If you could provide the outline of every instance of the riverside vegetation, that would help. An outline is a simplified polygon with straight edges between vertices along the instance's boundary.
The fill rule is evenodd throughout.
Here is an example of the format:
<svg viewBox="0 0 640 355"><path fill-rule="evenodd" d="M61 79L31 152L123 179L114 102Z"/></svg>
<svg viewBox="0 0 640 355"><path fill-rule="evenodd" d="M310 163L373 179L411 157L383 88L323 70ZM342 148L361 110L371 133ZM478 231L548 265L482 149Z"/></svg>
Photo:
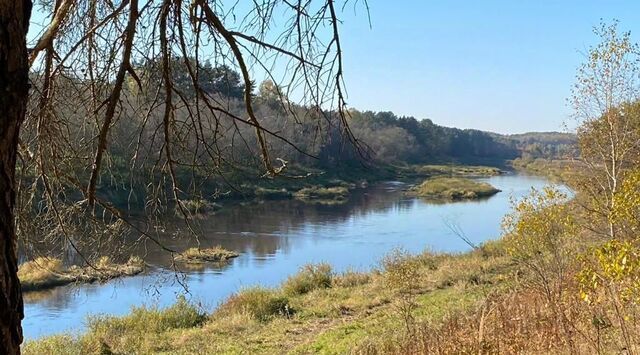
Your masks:
<svg viewBox="0 0 640 355"><path fill-rule="evenodd" d="M491 353L618 353L637 354L640 350L640 197L640 99L629 100L629 93L640 93L636 78L640 71L640 51L627 33L619 34L616 25L603 25L595 29L602 42L589 50L586 63L580 68L572 102L583 120L577 135L580 162L565 179L573 191L572 199L553 186L533 192L522 200L513 202L512 212L505 216L502 238L485 243L464 254L442 254L427 252L413 256L397 250L383 260L378 268L367 273L351 272L336 274L325 264L307 266L277 289L249 288L231 297L211 314L204 313L197 306L182 299L168 309L137 308L125 317L98 316L90 319L87 333L55 336L27 342L23 349L26 354L109 353L351 353L374 354Z"/></svg>

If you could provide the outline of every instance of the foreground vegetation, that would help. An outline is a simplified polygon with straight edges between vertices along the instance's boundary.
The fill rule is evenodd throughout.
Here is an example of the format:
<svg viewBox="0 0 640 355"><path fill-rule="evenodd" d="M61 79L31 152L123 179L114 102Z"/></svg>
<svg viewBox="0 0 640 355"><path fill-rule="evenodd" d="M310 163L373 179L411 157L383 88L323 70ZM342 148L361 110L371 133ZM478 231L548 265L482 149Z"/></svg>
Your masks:
<svg viewBox="0 0 640 355"><path fill-rule="evenodd" d="M436 200L457 200L476 199L485 197L489 197L501 191L487 183L464 178L458 178L436 177L438 178L427 179L422 183L411 188L407 193L411 195Z"/></svg>
<svg viewBox="0 0 640 355"><path fill-rule="evenodd" d="M478 250L464 255L435 254L428 252L414 256L398 251L387 256L381 263L380 269L366 273L352 271L339 274L334 273L329 265L323 264L306 266L297 274L290 277L279 289L256 287L246 289L231 297L211 314L207 314L197 307L181 299L172 307L163 310L142 307L134 309L130 315L123 317L100 316L90 319L87 333L83 335L60 335L26 343L23 350L27 354L98 353L108 351L116 353L285 353L344 353L354 349L364 352L394 348L409 340L407 330L413 332L426 325L437 327L452 314L474 310L482 306L487 294L508 294L515 287L509 278L516 269L500 243L488 243Z"/></svg>
<svg viewBox="0 0 640 355"><path fill-rule="evenodd" d="M118 277L131 276L141 273L144 269L144 262L139 257L131 257L125 264L120 264L114 263L109 257L103 257L94 265L83 267L73 266L69 267L65 267L60 259L45 257L39 257L31 261L21 264L18 273L23 291L37 291L73 283L89 283L99 281L104 281Z"/></svg>

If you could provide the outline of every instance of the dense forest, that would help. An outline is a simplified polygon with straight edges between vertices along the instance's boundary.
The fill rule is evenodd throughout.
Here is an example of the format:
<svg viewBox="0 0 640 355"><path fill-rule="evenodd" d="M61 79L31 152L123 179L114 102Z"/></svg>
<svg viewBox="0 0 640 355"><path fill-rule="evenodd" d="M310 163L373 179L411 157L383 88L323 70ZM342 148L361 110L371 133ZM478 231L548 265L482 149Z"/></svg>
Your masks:
<svg viewBox="0 0 640 355"><path fill-rule="evenodd" d="M308 167L347 166L362 163L363 158L370 163L397 164L410 164L444 162L502 161L524 156L534 158L555 158L575 156L575 134L554 132L534 132L511 135L505 135L477 130L452 128L438 125L429 119L421 119L409 116L398 116L391 112L378 112L350 109L345 117L356 144L352 144L346 136L343 126L335 112L293 104L286 96L286 89L280 88L270 80L266 80L255 88L251 88L256 112L265 128L271 133L267 139L276 156L299 165ZM224 104L229 111L220 113L229 120L228 126L216 130L216 145L225 147L228 161L249 162L254 155L246 144L234 144L254 140L249 133L231 122L242 114L244 85L238 72L225 65L217 67L205 62L198 70L198 78L202 90ZM135 82L130 80L127 90L130 106L123 112L129 122L123 126L123 131L112 136L120 142L120 150L114 150L114 154L123 155L134 148L126 135L138 134L147 127L136 123L136 115L142 108L153 104L157 97L143 96ZM197 98L197 93L192 89L184 59L176 58L173 63L174 68L172 72L176 99L185 101L183 107ZM143 82L151 88L159 86L158 63L149 62L137 65ZM152 134L141 134L142 139L153 140ZM188 112L182 111L185 126Z"/></svg>
<svg viewBox="0 0 640 355"><path fill-rule="evenodd" d="M163 124L163 92L153 89L159 87L159 63L155 61L134 64L140 75L138 80L130 79L123 88L123 100L115 112L116 119L107 138L110 143L104 153L106 167L97 180L97 191L105 200L120 206L139 206L150 201L168 201L174 198L172 190L183 200L206 196L206 200L244 191L242 185L274 185L272 179L266 178L254 126L243 119L245 108L243 97L246 88L239 73L226 65L214 66L204 61L197 67L195 61L176 57L172 62L174 115L172 141L167 143L160 128ZM348 176L354 179L375 175L382 168L387 172L398 166L439 163L480 164L506 167L508 161L517 158L564 158L575 156L575 135L557 132L504 135L471 129L450 128L435 124L429 119L400 116L387 112L348 110L343 118L338 112L294 103L287 98L288 91L265 79L257 88L251 87L253 108L264 134L264 140L282 179L276 179L275 185L304 184L300 179L289 180L285 178L323 174ZM94 138L100 134L99 127L85 118L90 113L93 91L109 91L112 85L104 82L100 85L69 75L56 78L60 99L52 104L56 114L53 131L40 131L38 121L25 126L21 137L25 148L52 157L33 165L25 164L22 168L25 186L32 186L32 177L39 168L58 175L63 171L66 176L57 176L66 195L77 195L78 187L72 182L88 180L93 165L92 152L96 148ZM166 168L163 164L167 144L171 145L170 153L175 179L168 180L155 172ZM205 95L223 109L209 110L200 95ZM188 70L196 70L200 94L194 90ZM43 86L43 77L35 72L31 78L36 87ZM41 109L34 103L32 109L36 114ZM65 157L57 154L61 151L69 152Z"/></svg>

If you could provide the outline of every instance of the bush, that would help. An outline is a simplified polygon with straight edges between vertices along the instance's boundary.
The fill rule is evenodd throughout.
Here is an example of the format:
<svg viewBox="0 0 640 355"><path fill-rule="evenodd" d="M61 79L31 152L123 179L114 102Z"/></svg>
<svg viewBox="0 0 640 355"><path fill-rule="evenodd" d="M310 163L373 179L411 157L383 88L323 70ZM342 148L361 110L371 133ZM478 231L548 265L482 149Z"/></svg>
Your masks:
<svg viewBox="0 0 640 355"><path fill-rule="evenodd" d="M505 243L501 240L489 240L484 242L480 245L479 250L482 256L486 258L493 257L499 257L507 255L507 251L505 245Z"/></svg>
<svg viewBox="0 0 640 355"><path fill-rule="evenodd" d="M325 263L321 263L314 265L311 264L303 266L297 274L290 276L284 284L283 287L285 294L290 295L299 295L307 293L316 289L327 288L331 287L334 275L331 266Z"/></svg>
<svg viewBox="0 0 640 355"><path fill-rule="evenodd" d="M262 322L266 322L277 316L290 316L294 310L290 307L288 298L282 295L277 294L275 291L261 287L253 287L244 290L232 296L221 306L217 312L218 314L233 313L245 313L251 316L252 318Z"/></svg>
<svg viewBox="0 0 640 355"><path fill-rule="evenodd" d="M333 278L333 284L339 287L353 287L363 285L368 283L371 281L371 277L369 273L360 272L352 271L347 271L338 276Z"/></svg>
<svg viewBox="0 0 640 355"><path fill-rule="evenodd" d="M84 353L84 351L76 338L69 335L56 335L54 336L50 336L34 341L26 341L22 347L23 354L38 354L61 355L79 355Z"/></svg>
<svg viewBox="0 0 640 355"><path fill-rule="evenodd" d="M404 293L412 293L419 283L419 278L421 277L420 266L420 259L412 256L405 251L401 250L394 250L383 258L382 264L387 284L392 288Z"/></svg>

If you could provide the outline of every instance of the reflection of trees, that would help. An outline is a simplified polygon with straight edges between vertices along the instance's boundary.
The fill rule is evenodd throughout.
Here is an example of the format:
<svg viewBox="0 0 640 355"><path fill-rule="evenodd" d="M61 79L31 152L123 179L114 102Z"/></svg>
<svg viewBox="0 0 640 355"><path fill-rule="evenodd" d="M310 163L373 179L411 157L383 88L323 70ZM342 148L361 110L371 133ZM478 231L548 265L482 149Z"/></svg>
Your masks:
<svg viewBox="0 0 640 355"><path fill-rule="evenodd" d="M95 294L99 291L100 283L94 283L92 284L73 284L62 286L47 290L28 292L24 293L24 300L25 304L37 303L43 307L54 311L62 311L67 310L71 307L74 300L73 295L81 292L88 296Z"/></svg>
<svg viewBox="0 0 640 355"><path fill-rule="evenodd" d="M276 253L289 254L302 239L299 235L303 228L311 226L315 231L322 233L322 226L341 224L352 218L362 218L372 214L383 213L389 210L400 211L409 209L415 202L411 199L402 198L402 193L396 186L381 184L367 189L354 191L347 203L335 205L311 204L296 200L284 200L257 202L243 205L239 204L228 207L219 212L190 222L200 233L199 239L201 247L219 246L251 256L251 258L239 258L231 262L240 264L252 262L261 263L274 257ZM198 244L197 240L186 231L184 221L179 218L171 217L164 221L165 229L157 234L164 244L178 251L185 250ZM136 245L132 252L145 258L148 263L168 268L171 264L171 254L150 243ZM210 269L222 271L230 265L206 265L195 267L178 265L179 269L192 273L205 272ZM63 255L68 264L76 261L73 252L61 250L55 250L56 255ZM42 245L40 252L45 252L47 246ZM139 227L147 227L144 222L140 222Z"/></svg>
<svg viewBox="0 0 640 355"><path fill-rule="evenodd" d="M287 254L295 250L295 244L301 240L295 236L305 226L337 224L343 223L351 218L364 217L373 213L382 213L388 210L408 210L414 202L410 199L403 199L401 191L385 185L378 185L365 190L358 190L354 192L347 203L338 205L309 204L296 200L281 200L231 206L221 211L194 222L201 234L199 239L202 247L207 247L219 245L227 249L251 255L254 262L271 258L278 252ZM149 263L166 266L170 264L171 255L148 244L138 248L137 253L145 256ZM172 231L167 231L161 235L164 243L177 250L184 250L195 245L197 241L184 232L178 237L173 237ZM184 222L178 217L166 223L174 230L184 229ZM233 261L233 263L251 262L246 258L241 257ZM214 266L206 266L210 269Z"/></svg>

